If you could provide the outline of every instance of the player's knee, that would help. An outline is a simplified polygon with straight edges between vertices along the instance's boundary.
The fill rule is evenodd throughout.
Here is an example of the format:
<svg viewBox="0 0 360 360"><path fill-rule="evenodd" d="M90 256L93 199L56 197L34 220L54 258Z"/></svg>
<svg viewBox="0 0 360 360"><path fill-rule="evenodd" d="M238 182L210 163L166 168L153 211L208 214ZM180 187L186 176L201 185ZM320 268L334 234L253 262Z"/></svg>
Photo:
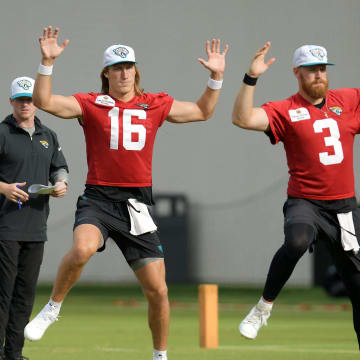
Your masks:
<svg viewBox="0 0 360 360"><path fill-rule="evenodd" d="M73 247L72 252L72 259L74 264L78 266L81 266L86 264L90 258L94 255L97 250L97 248L82 244L84 245L78 245Z"/></svg>
<svg viewBox="0 0 360 360"><path fill-rule="evenodd" d="M313 227L307 224L294 224L286 227L285 232L285 239L284 248L286 255L290 258L295 258L299 259L307 250L314 239L315 233Z"/></svg>
<svg viewBox="0 0 360 360"><path fill-rule="evenodd" d="M168 294L168 289L166 285L167 284L162 285L157 287L144 289L144 292L149 301L152 302L159 303L165 300L167 300Z"/></svg>

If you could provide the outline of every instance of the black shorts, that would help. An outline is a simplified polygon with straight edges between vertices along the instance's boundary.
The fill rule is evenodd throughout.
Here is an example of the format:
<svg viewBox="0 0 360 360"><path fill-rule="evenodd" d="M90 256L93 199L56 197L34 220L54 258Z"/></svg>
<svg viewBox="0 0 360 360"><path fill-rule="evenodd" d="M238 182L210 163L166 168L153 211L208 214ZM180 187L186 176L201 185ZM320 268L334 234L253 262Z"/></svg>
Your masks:
<svg viewBox="0 0 360 360"><path fill-rule="evenodd" d="M327 211L313 203L310 200L298 198L289 198L285 203L283 208L284 218L284 229L293 224L304 223L313 227L315 231L315 242L319 240L325 242L333 257L336 264L343 268L345 266L350 271L355 269L360 272L360 252L356 255L351 251L344 251L341 242L341 228L336 213ZM352 212L355 231L359 245L360 243L360 209L356 208Z"/></svg>
<svg viewBox="0 0 360 360"><path fill-rule="evenodd" d="M102 247L98 249L99 252L103 251L106 245L106 241L110 236L122 252L126 260L129 264L135 260L146 258L164 258L162 247L157 232L143 234L136 236L130 234L130 219L126 202L112 202L95 199L83 195L78 198L75 217L74 230L78 225L85 224L91 224L97 227L101 233L104 241Z"/></svg>

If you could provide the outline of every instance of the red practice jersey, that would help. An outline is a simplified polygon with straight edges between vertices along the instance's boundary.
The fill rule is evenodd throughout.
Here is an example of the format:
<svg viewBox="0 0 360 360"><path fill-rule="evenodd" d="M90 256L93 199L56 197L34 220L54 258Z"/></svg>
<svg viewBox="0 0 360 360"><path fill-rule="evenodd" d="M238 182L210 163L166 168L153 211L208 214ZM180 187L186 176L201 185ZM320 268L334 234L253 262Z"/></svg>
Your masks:
<svg viewBox="0 0 360 360"><path fill-rule="evenodd" d="M267 103L261 106L267 114L273 136L272 143L283 142L286 153L290 177L288 187L288 195L295 197L323 200L331 200L349 198L355 196L353 166L353 146L355 134L360 133L360 120L359 116L360 104L360 89L336 89L327 92L325 105L320 109L306 101L299 93L285 100Z"/></svg>
<svg viewBox="0 0 360 360"><path fill-rule="evenodd" d="M82 109L82 121L86 144L88 169L87 184L123 187L144 187L152 185L152 159L153 147L157 131L167 117L173 102L173 98L164 93L153 94L148 92L140 96L135 96L130 102L121 102L107 95L96 93L79 93L73 95L79 103Z"/></svg>

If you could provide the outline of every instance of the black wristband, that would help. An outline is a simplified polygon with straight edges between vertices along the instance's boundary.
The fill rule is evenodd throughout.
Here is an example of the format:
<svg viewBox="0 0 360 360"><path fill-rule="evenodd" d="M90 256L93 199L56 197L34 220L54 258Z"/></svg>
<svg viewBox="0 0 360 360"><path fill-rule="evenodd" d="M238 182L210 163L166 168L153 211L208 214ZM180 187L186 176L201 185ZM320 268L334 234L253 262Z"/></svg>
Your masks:
<svg viewBox="0 0 360 360"><path fill-rule="evenodd" d="M253 77L249 76L246 72L243 79L243 83L244 83L250 86L255 86L257 82L258 78Z"/></svg>

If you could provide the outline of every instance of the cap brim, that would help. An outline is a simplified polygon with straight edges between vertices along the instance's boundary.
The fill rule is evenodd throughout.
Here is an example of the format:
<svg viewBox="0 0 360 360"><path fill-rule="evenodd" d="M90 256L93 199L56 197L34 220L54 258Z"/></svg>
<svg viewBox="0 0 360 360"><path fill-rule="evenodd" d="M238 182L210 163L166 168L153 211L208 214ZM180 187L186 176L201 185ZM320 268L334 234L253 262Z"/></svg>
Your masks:
<svg viewBox="0 0 360 360"><path fill-rule="evenodd" d="M12 99L18 98L21 97L28 97L32 98L32 94L26 93L20 93L16 94L10 97Z"/></svg>
<svg viewBox="0 0 360 360"><path fill-rule="evenodd" d="M105 67L114 65L120 63L132 63L136 64L138 62L134 61L130 61L127 60L123 61L117 61L103 66Z"/></svg>
<svg viewBox="0 0 360 360"><path fill-rule="evenodd" d="M309 63L297 66L300 67L304 67L318 65L335 65L335 63L323 62L316 62L312 63Z"/></svg>

